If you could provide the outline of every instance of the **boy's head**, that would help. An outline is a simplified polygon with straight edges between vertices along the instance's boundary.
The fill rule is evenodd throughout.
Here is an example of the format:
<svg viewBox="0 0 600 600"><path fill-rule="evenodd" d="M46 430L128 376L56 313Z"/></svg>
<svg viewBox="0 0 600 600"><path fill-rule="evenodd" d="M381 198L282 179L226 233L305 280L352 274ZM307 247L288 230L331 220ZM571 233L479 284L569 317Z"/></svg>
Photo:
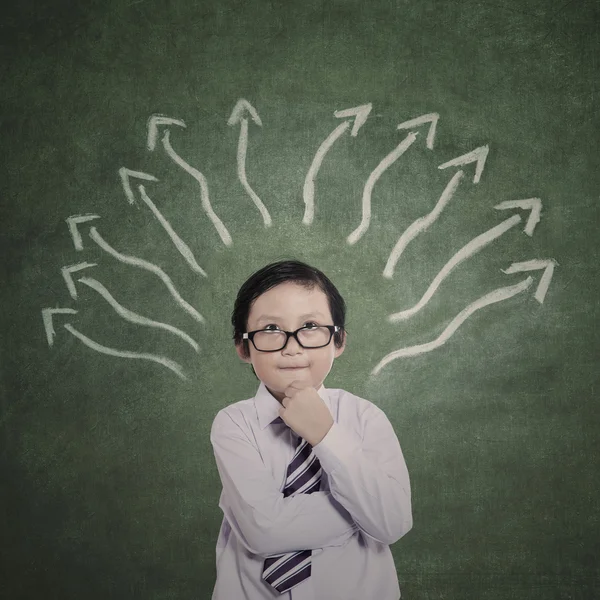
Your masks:
<svg viewBox="0 0 600 600"><path fill-rule="evenodd" d="M243 284L238 293L232 314L233 336L237 353L243 361L251 364L256 375L279 402L283 399L285 389L296 379L305 380L316 389L320 387L331 368L334 360L344 352L346 338L345 323L345 302L332 282L319 270L297 260L287 260L270 264L256 272ZM290 336L284 348L273 351L259 351L255 345L262 349L277 347L280 339L285 341L285 337L277 331L295 331L303 326L307 328L298 334L306 346L327 343L323 347L303 348L294 336ZM255 335L253 341L243 338L243 333L267 329L268 333ZM327 344L328 332L324 329L324 325L340 327Z"/></svg>

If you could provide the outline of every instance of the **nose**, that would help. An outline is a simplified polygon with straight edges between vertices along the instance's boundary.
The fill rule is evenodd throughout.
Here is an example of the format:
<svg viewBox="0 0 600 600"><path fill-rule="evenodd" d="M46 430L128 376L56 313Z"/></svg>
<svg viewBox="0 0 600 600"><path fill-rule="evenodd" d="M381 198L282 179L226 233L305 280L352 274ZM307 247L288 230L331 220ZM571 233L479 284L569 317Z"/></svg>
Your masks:
<svg viewBox="0 0 600 600"><path fill-rule="evenodd" d="M283 353L296 353L301 352L304 350L297 340L293 335L289 337L286 346L282 350Z"/></svg>

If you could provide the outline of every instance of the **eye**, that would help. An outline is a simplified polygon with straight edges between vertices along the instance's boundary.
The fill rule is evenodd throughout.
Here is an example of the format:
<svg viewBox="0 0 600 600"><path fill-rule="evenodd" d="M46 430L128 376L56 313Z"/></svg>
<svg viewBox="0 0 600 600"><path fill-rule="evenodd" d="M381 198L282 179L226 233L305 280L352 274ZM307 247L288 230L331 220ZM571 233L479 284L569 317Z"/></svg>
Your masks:
<svg viewBox="0 0 600 600"><path fill-rule="evenodd" d="M311 324L315 327L306 327L309 328L315 328L320 326L317 323L310 321L309 322L305 322L304 326L306 326L307 324Z"/></svg>
<svg viewBox="0 0 600 600"><path fill-rule="evenodd" d="M264 327L265 331L266 330L272 326L278 328L278 326L274 324L269 324Z"/></svg>

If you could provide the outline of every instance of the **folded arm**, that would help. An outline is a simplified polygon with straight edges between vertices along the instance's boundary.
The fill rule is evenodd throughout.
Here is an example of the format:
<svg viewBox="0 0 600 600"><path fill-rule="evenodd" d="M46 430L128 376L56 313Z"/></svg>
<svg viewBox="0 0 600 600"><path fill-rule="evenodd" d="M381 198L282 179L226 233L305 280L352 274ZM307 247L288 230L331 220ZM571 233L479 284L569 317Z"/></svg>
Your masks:
<svg viewBox="0 0 600 600"><path fill-rule="evenodd" d="M329 492L315 492L311 494L299 494L285 498L269 470L264 464L257 448L225 411L221 411L214 420L210 437L223 487L221 507L238 539L252 553L264 556L301 550L322 548L331 545L338 545L353 535L357 528L347 510L337 502Z"/></svg>
<svg viewBox="0 0 600 600"><path fill-rule="evenodd" d="M411 492L408 472L399 443L392 426L383 411L374 405L368 405L361 419L365 426L362 439L357 433L335 423L323 439L312 448L328 475L331 492L336 500L346 508L361 531L378 541L389 545L397 541L412 528Z"/></svg>

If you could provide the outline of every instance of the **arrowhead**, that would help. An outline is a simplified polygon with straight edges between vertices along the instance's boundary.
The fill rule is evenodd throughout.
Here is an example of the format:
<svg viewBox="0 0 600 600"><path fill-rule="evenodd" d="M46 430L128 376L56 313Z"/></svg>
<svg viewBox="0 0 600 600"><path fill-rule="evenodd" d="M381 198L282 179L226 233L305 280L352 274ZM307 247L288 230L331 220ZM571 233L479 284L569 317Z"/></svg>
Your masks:
<svg viewBox="0 0 600 600"><path fill-rule="evenodd" d="M439 169L444 169L451 166L459 166L475 162L477 162L475 175L473 181L474 183L478 183L482 174L489 150L489 146L485 145L449 161L438 166Z"/></svg>
<svg viewBox="0 0 600 600"><path fill-rule="evenodd" d="M506 269L501 270L506 274L510 274L518 272L537 270L545 269L539 283L534 297L540 304L544 302L544 299L553 276L554 268L559 263L554 259L536 259L512 264Z"/></svg>
<svg viewBox="0 0 600 600"><path fill-rule="evenodd" d="M73 215L69 217L65 220L67 222L69 229L75 248L75 249L79 251L83 249L82 239L77 226L82 223L99 218L99 215L91 214L84 215Z"/></svg>
<svg viewBox="0 0 600 600"><path fill-rule="evenodd" d="M261 120L255 108L245 99L239 99L234 108L227 122L228 125L232 126L241 122L245 118L245 113L249 113L251 118L257 125L262 126Z"/></svg>
<svg viewBox="0 0 600 600"><path fill-rule="evenodd" d="M55 335L53 324L53 314L75 314L78 312L76 310L67 308L63 309L59 308L46 308L42 310L42 314L44 326L49 346L52 346Z"/></svg>
<svg viewBox="0 0 600 600"><path fill-rule="evenodd" d="M334 112L334 117L341 118L354 117L354 122L351 135L355 137L361 127L365 122L372 108L372 104L369 103L364 105L359 106Z"/></svg>
<svg viewBox="0 0 600 600"><path fill-rule="evenodd" d="M133 177L144 180L149 181L158 181L158 179L152 175L143 172L139 172L128 169L129 168L122 167L119 171L119 173L124 191L128 200L130 204L134 204L135 198L130 182L130 178Z"/></svg>
<svg viewBox="0 0 600 600"><path fill-rule="evenodd" d="M429 113L402 123L397 126L397 129L413 129L425 123L430 123L430 125L426 141L426 144L429 149L433 149L434 142L437 123L439 119L439 113Z"/></svg>
<svg viewBox="0 0 600 600"><path fill-rule="evenodd" d="M77 272L86 268L97 266L97 263L90 263L84 262L68 266L62 267L61 270L62 275L65 280L68 289L70 294L73 299L77 299L77 293L75 285L73 280L72 273Z"/></svg>
<svg viewBox="0 0 600 600"><path fill-rule="evenodd" d="M531 212L526 224L525 233L531 237L537 224L540 220L542 203L540 198L527 198L529 199L505 201L493 207L496 209L501 210L515 208L520 208L526 210L530 210Z"/></svg>
<svg viewBox="0 0 600 600"><path fill-rule="evenodd" d="M158 137L158 127L161 125L176 125L185 128L186 124L181 120L171 118L158 114L154 114L148 119L147 124L148 135L147 138L147 148L152 151L155 149L157 137Z"/></svg>

